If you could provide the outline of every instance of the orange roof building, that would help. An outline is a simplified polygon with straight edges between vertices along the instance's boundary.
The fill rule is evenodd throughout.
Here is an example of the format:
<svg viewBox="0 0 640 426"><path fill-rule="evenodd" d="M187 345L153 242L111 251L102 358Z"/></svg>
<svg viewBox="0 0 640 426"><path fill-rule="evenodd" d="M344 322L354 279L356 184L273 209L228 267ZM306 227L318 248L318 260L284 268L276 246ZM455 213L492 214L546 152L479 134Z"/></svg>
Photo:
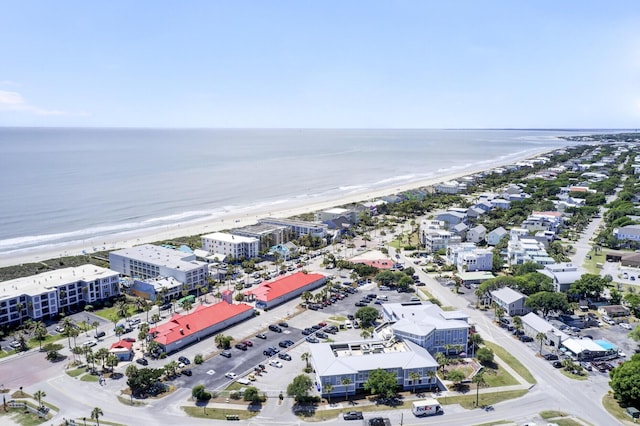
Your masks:
<svg viewBox="0 0 640 426"><path fill-rule="evenodd" d="M130 361L133 357L133 343L123 340L118 341L112 344L109 351L114 354L118 357L120 361Z"/></svg>
<svg viewBox="0 0 640 426"><path fill-rule="evenodd" d="M161 346L166 353L174 352L189 344L196 342L212 334L253 316L253 308L245 303L231 304L223 301L209 306L200 305L190 314L174 314L169 321L154 328L150 329L150 334L154 336L154 340Z"/></svg>
<svg viewBox="0 0 640 426"><path fill-rule="evenodd" d="M264 282L254 289L248 291L244 294L253 298L256 302L256 307L266 309L276 306L302 294L305 291L314 289L323 285L326 281L326 276L319 274L311 274L302 272L298 272L291 275L281 277L271 281Z"/></svg>
<svg viewBox="0 0 640 426"><path fill-rule="evenodd" d="M395 262L389 259L378 259L374 260L366 259L352 259L351 262L359 264L363 264L374 267L383 270L393 269Z"/></svg>

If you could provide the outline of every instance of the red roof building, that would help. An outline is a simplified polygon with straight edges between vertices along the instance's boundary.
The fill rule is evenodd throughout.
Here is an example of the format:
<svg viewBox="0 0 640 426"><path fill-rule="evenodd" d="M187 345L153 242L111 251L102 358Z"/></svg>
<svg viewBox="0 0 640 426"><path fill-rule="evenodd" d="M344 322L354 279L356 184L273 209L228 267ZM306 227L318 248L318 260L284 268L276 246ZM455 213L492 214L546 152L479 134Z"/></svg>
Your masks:
<svg viewBox="0 0 640 426"><path fill-rule="evenodd" d="M231 304L223 301L209 306L200 305L191 313L185 315L181 314L174 314L169 321L149 330L153 337L167 353L173 352L187 345L200 340L207 336L253 316L253 308L245 303Z"/></svg>
<svg viewBox="0 0 640 426"><path fill-rule="evenodd" d="M130 361L133 357L133 343L123 340L121 340L111 345L110 352L118 356L120 361Z"/></svg>
<svg viewBox="0 0 640 426"><path fill-rule="evenodd" d="M302 272L298 272L291 275L281 277L271 281L264 282L254 289L248 291L244 294L252 297L256 302L256 307L261 308L271 308L300 295L305 291L317 288L325 283L326 277L320 274L311 274Z"/></svg>

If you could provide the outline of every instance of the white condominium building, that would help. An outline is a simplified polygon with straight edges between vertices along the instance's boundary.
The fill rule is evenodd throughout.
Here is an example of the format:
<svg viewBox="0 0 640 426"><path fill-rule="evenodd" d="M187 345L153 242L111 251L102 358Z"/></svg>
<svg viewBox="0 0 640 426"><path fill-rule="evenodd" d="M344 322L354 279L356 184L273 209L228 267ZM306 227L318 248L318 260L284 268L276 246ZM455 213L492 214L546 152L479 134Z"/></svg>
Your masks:
<svg viewBox="0 0 640 426"><path fill-rule="evenodd" d="M212 254L220 254L231 257L234 259L251 259L259 256L259 239L251 237L247 237L219 232L201 236L202 245L202 249Z"/></svg>
<svg viewBox="0 0 640 426"><path fill-rule="evenodd" d="M207 284L208 263L196 261L195 254L150 244L146 244L125 249L114 251L109 253L110 268L124 275L134 278L154 278L159 276L172 277L185 284L188 291L194 290L199 285L203 286Z"/></svg>
<svg viewBox="0 0 640 426"><path fill-rule="evenodd" d="M119 272L89 264L81 266L56 270L32 276L14 279L0 283L0 326L22 322L28 318L35 320L50 319L62 312L69 312L81 309L86 305L120 294L119 278Z"/></svg>

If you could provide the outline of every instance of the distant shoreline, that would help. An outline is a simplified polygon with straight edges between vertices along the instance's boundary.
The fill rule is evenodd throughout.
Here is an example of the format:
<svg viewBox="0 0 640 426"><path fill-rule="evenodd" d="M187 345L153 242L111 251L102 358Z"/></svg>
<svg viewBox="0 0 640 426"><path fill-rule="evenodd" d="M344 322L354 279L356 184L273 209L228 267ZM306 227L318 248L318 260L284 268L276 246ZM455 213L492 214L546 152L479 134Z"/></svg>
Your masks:
<svg viewBox="0 0 640 426"><path fill-rule="evenodd" d="M277 208L270 206L247 213L229 213L214 219L167 225L159 229L142 229L118 234L95 237L73 242L24 249L0 258L0 267L4 267L30 263L43 262L69 256L88 254L98 251L108 251L131 247L137 245L220 231L232 228L237 228L257 223L258 218L270 217L286 218L319 211L339 206L377 199L381 197L430 186L455 179L533 158L561 149L560 147L551 149L547 147L538 151L530 151L525 154L507 159L499 159L482 165L461 170L457 172L399 185L393 185L373 190L363 190L336 198L330 198L320 201L302 200L292 201ZM93 249L97 247L101 250Z"/></svg>

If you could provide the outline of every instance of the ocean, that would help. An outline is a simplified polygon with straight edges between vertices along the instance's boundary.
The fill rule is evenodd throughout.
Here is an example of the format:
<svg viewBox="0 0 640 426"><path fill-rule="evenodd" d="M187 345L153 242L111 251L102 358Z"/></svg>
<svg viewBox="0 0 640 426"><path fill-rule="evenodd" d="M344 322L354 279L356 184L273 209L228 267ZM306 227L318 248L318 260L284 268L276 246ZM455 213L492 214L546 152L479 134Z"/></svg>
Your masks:
<svg viewBox="0 0 640 426"><path fill-rule="evenodd" d="M457 172L543 149L553 149L572 144L556 137L560 135L590 134L590 131L480 130L342 130L128 129L0 128L0 257L43 245L51 245L178 223L215 218L229 212L249 212L309 200L338 199L348 193L385 188Z"/></svg>

